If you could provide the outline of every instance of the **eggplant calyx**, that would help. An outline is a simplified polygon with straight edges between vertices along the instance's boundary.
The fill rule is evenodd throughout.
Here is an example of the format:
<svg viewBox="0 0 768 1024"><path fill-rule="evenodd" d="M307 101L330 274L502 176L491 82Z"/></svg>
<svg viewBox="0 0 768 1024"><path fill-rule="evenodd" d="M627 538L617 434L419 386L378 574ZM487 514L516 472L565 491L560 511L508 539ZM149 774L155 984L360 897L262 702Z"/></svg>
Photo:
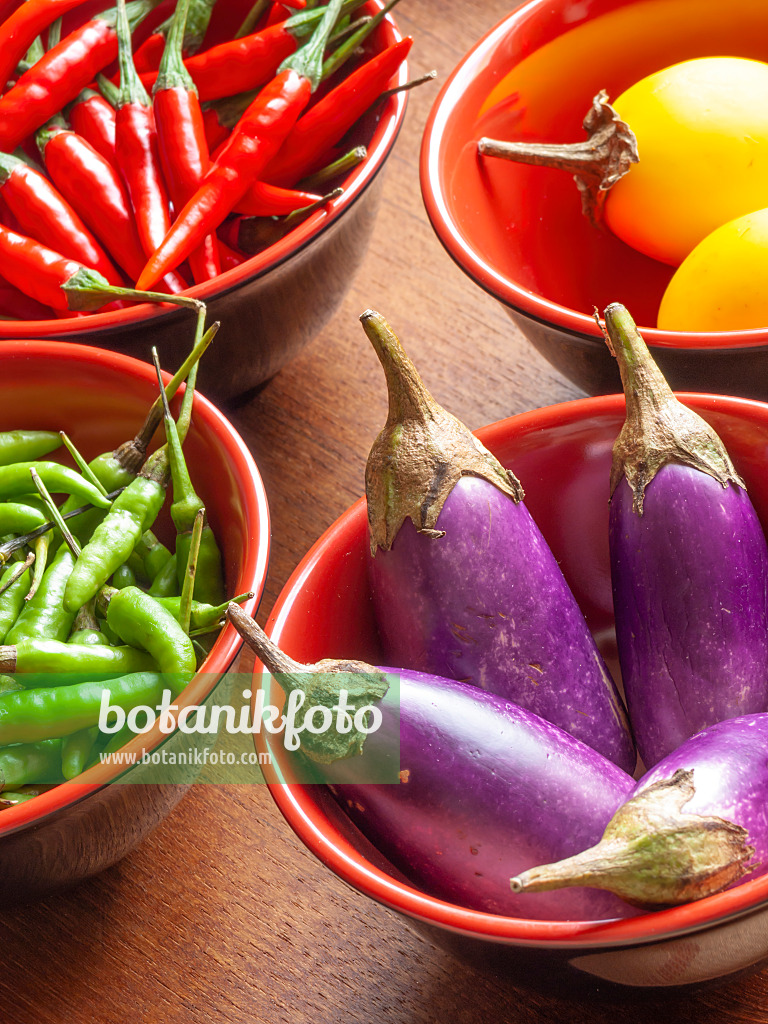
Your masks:
<svg viewBox="0 0 768 1024"><path fill-rule="evenodd" d="M511 142L482 138L478 141L478 152L482 155L502 158L525 164L550 167L572 173L581 196L582 212L595 228L601 223L605 200L611 187L630 170L631 164L639 162L636 136L610 104L606 90L601 90L593 99L591 107L584 119L583 126L589 137L580 143L564 144Z"/></svg>
<svg viewBox="0 0 768 1024"><path fill-rule="evenodd" d="M747 842L749 836L746 829L723 818L682 813L682 807L694 796L693 770L679 769L670 777L653 783L621 806L610 821L600 842L589 850L555 864L533 868L510 880L512 890L519 893L550 890L568 886L586 886L609 890L631 904L646 908L676 905L700 899L721 891L736 882L752 869L748 864L756 851Z"/></svg>
<svg viewBox="0 0 768 1024"><path fill-rule="evenodd" d="M367 733L356 725L357 713L374 705L384 697L389 687L387 675L376 668L361 661L327 659L314 664L302 664L287 656L236 602L231 602L227 609L227 617L240 635L272 674L288 698L296 691L303 695L300 706L306 709L320 707L334 713L328 717L335 725L318 733L303 731L300 745L301 752L314 763L323 764L361 754ZM343 710L338 710L343 690L345 697ZM369 712L365 712L363 725L367 728ZM345 729L336 728L341 720Z"/></svg>
<svg viewBox="0 0 768 1024"><path fill-rule="evenodd" d="M359 317L385 372L389 395L389 411L386 424L374 442L366 465L366 491L372 556L380 548L389 551L405 519L410 518L417 530L429 537L438 538L445 533L436 529L436 522L446 500L460 477L469 475L481 478L495 486L516 503L523 499L523 490L518 480L474 436L468 428L435 401L389 325L379 313L368 309Z"/></svg>
<svg viewBox="0 0 768 1024"><path fill-rule="evenodd" d="M652 357L629 312L620 303L612 303L605 309L606 341L619 366L626 402L626 419L614 445L610 487L612 495L623 475L632 489L634 512L642 516L645 490L661 468L669 462L686 465L712 476L725 488L730 484L746 489L721 439L704 419L678 401Z"/></svg>

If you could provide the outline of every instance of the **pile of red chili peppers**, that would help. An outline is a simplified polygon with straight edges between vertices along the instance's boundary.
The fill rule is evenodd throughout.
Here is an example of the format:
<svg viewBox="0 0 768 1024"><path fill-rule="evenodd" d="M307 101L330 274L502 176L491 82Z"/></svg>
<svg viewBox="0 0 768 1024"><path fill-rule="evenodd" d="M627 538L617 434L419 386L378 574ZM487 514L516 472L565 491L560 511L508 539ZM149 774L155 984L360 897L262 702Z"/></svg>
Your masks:
<svg viewBox="0 0 768 1024"><path fill-rule="evenodd" d="M140 298L124 288L176 295L239 264L338 193L335 188L366 150L344 144L349 131L386 91L412 45L410 37L382 49L375 44L375 29L396 0L372 14L366 0L218 0L119 0L117 6L84 20L78 9L86 0L0 0L0 318L40 320L84 315L115 300Z"/></svg>

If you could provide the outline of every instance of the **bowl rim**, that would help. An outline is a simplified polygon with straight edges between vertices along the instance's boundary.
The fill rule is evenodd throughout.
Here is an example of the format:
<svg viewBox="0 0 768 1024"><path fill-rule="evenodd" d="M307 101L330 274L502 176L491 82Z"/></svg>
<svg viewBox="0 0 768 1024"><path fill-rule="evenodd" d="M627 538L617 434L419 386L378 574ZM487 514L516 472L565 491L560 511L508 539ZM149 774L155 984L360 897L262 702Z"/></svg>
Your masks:
<svg viewBox="0 0 768 1024"><path fill-rule="evenodd" d="M202 394L195 393L195 421L200 432L215 434L223 443L237 475L244 482L243 504L253 522L255 540L240 570L244 578L252 580L254 597L242 605L251 615L255 615L263 595L268 569L271 537L270 516L265 487L253 456L235 428L218 408ZM47 818L85 799L108 785L118 782L134 766L97 764L71 781L61 783L30 800L3 810L0 814L0 838L40 824ZM70 362L74 368L90 365L151 387L157 388L155 371L152 366L128 355L85 345L43 340L6 341L0 347L0 368L4 361L18 359L55 359ZM182 707L203 702L235 664L243 643L229 622L220 635L214 666L206 667L211 657L206 660L177 701ZM122 749L134 753L152 750L176 734L162 734L157 721L151 730L134 738ZM166 383L172 376L164 370L163 375Z"/></svg>
<svg viewBox="0 0 768 1024"><path fill-rule="evenodd" d="M489 263L472 245L451 213L443 187L441 172L444 138L455 107L460 104L468 84L489 65L494 51L505 52L501 42L518 29L523 30L527 20L541 11L554 16L552 0L528 0L493 27L466 52L443 85L434 102L425 125L419 161L419 173L423 201L432 226L444 248L462 270L484 290L510 308L531 319L576 335L585 342L604 343L600 329L592 317L560 304L523 287ZM691 350L751 349L768 346L768 327L726 332L673 332L651 327L642 327L643 337L651 347ZM613 0L614 8L645 0Z"/></svg>
<svg viewBox="0 0 768 1024"><path fill-rule="evenodd" d="M367 158L350 171L344 182L344 193L313 213L277 242L235 267L220 273L216 278L190 287L180 294L208 303L221 299L248 281L255 280L280 266L332 227L342 214L356 202L382 169L402 127L408 100L408 90L389 95L367 150ZM41 337L66 338L71 335L79 337L92 333L96 342L100 330L111 331L143 324L148 326L158 319L173 313L183 314L184 307L140 303L126 308L71 318L39 320L0 320L0 339L11 338L37 339ZM405 38L389 12L377 29L383 33L386 47ZM397 86L405 85L408 79L408 59L401 64L397 77ZM385 5L385 0L366 0L366 5L380 11Z"/></svg>
<svg viewBox="0 0 768 1024"><path fill-rule="evenodd" d="M371 898L397 912L439 928L485 940L537 949L578 951L641 945L691 934L755 912L768 903L768 873L732 889L689 904L615 921L546 921L507 917L470 910L427 895L369 863L333 826L329 836L325 816L311 796L312 786L269 781L270 794L289 825L311 852L345 882ZM517 437L553 427L573 425L591 417L624 416L624 395L618 394L578 399L511 416L475 431L478 438L493 451L494 441L506 436L513 421ZM334 551L337 537L355 516L364 516L365 498L360 498L325 531L302 559L283 588L269 616L265 630L278 644L291 612L292 606L309 573ZM691 392L677 392L678 397L704 415L714 412L736 413L750 412L750 421L763 425L768 436L768 402ZM254 673L263 671L257 660Z"/></svg>

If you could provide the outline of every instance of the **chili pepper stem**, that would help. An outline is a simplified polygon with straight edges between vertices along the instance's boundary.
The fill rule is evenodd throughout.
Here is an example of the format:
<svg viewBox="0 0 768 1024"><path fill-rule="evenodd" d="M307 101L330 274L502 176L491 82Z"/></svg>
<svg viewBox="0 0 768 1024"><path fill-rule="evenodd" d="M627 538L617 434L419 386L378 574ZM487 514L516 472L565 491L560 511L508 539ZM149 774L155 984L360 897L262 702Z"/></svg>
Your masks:
<svg viewBox="0 0 768 1024"><path fill-rule="evenodd" d="M478 140L479 155L502 158L531 165L551 167L572 173L581 195L582 211L594 226L599 224L608 190L639 160L636 137L609 102L607 92L603 89L593 98L592 105L583 122L588 139L581 143L563 144L507 142L485 138Z"/></svg>
<svg viewBox="0 0 768 1024"><path fill-rule="evenodd" d="M91 481L94 485L105 497L107 494L107 490L93 472L88 464L73 443L65 431L59 431L60 435L65 446L70 453L85 477Z"/></svg>
<svg viewBox="0 0 768 1024"><path fill-rule="evenodd" d="M30 588L24 598L25 603L29 601L34 597L38 590L47 565L48 553L51 539L49 535L43 535L34 541L34 551L35 555L34 568Z"/></svg>
<svg viewBox="0 0 768 1024"><path fill-rule="evenodd" d="M128 470L137 472L145 458L148 446L163 416L163 397L158 395L150 408L142 426L134 438L120 446L115 453L117 460ZM163 390L166 401L173 398L182 382L186 379L215 337L220 327L220 322L216 321L211 326L194 346L190 354L170 380Z"/></svg>
<svg viewBox="0 0 768 1024"><path fill-rule="evenodd" d="M53 520L59 529L65 541L75 557L79 556L80 552L80 546L69 530L62 516L52 498L47 488L35 469L31 469L31 475L34 483L51 515Z"/></svg>
<svg viewBox="0 0 768 1024"><path fill-rule="evenodd" d="M256 0L256 1L235 34L233 39L239 39L251 34L254 30L256 25L269 5L270 0Z"/></svg>
<svg viewBox="0 0 768 1024"><path fill-rule="evenodd" d="M86 268L83 268L60 287L66 294L69 309L73 311L86 311L96 309L105 304L117 299L183 306L197 310L199 315L204 318L206 309L205 304L201 301L188 296L158 293L133 289L110 285L101 275Z"/></svg>
<svg viewBox="0 0 768 1024"><path fill-rule="evenodd" d="M367 158L367 148L362 145L352 149L336 160L301 181L302 187L307 190L311 190L322 185L326 182L350 170Z"/></svg>
<svg viewBox="0 0 768 1024"><path fill-rule="evenodd" d="M190 625L192 600L203 528L205 519L205 509L201 508L196 514L193 527L189 554L182 589L179 613L179 622L184 632L188 634Z"/></svg>
<svg viewBox="0 0 768 1024"><path fill-rule="evenodd" d="M57 524L52 520L25 534L17 536L0 545L0 566L5 565L15 552L29 544L37 538L53 528ZM94 505L86 504L63 514L62 519L67 520L93 510ZM123 488L119 488L106 496L110 501L115 499Z"/></svg>
<svg viewBox="0 0 768 1024"><path fill-rule="evenodd" d="M395 86L382 92L379 101L383 101L399 93L409 91L420 86L434 81L437 77L437 70L433 69L423 75L409 81L401 85Z"/></svg>
<svg viewBox="0 0 768 1024"><path fill-rule="evenodd" d="M0 596L18 581L33 564L35 560L35 553L29 552L25 560L17 566L4 584L0 588Z"/></svg>
<svg viewBox="0 0 768 1024"><path fill-rule="evenodd" d="M390 2L353 34L345 40L323 64L321 80L326 80L357 50L360 45L378 26L400 0L390 0Z"/></svg>

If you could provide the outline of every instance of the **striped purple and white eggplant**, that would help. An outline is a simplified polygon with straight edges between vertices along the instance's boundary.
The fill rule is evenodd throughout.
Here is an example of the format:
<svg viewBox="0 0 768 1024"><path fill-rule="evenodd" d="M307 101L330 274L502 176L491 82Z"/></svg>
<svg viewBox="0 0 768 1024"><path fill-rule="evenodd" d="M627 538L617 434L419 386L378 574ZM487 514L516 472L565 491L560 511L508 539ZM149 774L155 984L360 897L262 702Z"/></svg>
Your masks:
<svg viewBox="0 0 768 1024"><path fill-rule="evenodd" d="M307 705L335 707L343 687L347 709L375 704L381 713L380 727L364 736L354 728L342 735L332 731L301 735L300 754L314 761L317 780L327 783L341 808L387 859L418 887L438 898L472 909L498 914L552 920L599 920L632 916L636 910L609 893L575 888L566 894L545 894L532 900L513 895L508 884L510 862L522 870L547 857L575 852L599 837L614 812L635 786L632 778L606 758L557 727L499 697L461 683L417 672L375 668L360 662L327 661L304 666L283 655L239 606L232 604L228 613L235 627L275 677L288 697L296 689L307 695ZM386 766L396 782L375 783L360 780L385 777ZM382 673L396 673L400 686L390 685Z"/></svg>
<svg viewBox="0 0 768 1024"><path fill-rule="evenodd" d="M661 374L626 309L615 303L604 311L610 344L619 364L626 397L627 418L613 450L609 539L618 650L629 714L641 758L649 768L693 734L723 719L768 710L768 546L755 510L723 444L709 424L677 400Z"/></svg>
<svg viewBox="0 0 768 1024"><path fill-rule="evenodd" d="M768 713L741 716L715 724L692 737L643 776L627 802L616 813L599 844L568 860L532 869L511 879L514 892L536 894L565 886L599 886L637 905L651 907L680 904L708 896L768 871Z"/></svg>
<svg viewBox="0 0 768 1024"><path fill-rule="evenodd" d="M521 484L464 426L433 399L387 322L371 309L360 318L384 368L389 394L389 419L372 447L365 474L371 552L370 577L375 613L388 662L465 682L513 701L577 737L631 773L637 759L623 704L580 610L547 543L523 503Z"/></svg>

